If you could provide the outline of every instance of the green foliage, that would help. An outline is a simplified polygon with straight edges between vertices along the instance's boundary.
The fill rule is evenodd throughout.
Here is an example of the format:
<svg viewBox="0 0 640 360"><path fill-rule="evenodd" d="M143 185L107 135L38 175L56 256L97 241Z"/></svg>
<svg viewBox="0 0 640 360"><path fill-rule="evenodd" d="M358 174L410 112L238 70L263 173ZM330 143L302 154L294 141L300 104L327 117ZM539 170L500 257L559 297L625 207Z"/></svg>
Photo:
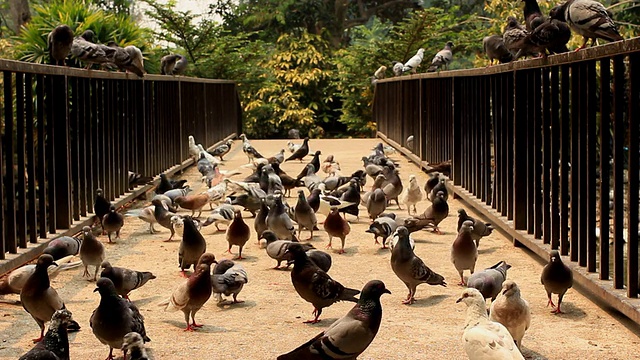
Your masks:
<svg viewBox="0 0 640 360"><path fill-rule="evenodd" d="M86 3L81 0L58 0L48 4L35 5L32 21L24 27L16 38L16 58L23 61L39 63L49 63L47 37L51 30L61 24L66 24L71 27L75 34L79 34L86 30L91 29L96 35L96 42L106 43L112 40L121 46L134 45L139 47L145 54L148 49L148 37L149 33L138 25L129 16L106 13L95 5ZM154 68L147 68L148 72Z"/></svg>

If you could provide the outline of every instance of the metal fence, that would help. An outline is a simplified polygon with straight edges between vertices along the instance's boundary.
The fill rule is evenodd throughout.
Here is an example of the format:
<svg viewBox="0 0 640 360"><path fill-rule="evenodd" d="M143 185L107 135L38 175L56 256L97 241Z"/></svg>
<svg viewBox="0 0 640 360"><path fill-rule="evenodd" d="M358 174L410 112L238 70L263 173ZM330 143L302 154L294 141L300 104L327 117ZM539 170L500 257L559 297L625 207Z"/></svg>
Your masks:
<svg viewBox="0 0 640 360"><path fill-rule="evenodd" d="M573 262L575 279L596 295L640 324L640 302L630 299L638 296L638 197L640 102L640 37L577 52L486 68L417 75L381 80L375 87L374 116L380 135L398 147L404 147L407 136L414 135L413 148L402 150L420 165L451 159L453 190L513 238L515 244L526 246L545 259L550 249L558 249Z"/></svg>
<svg viewBox="0 0 640 360"><path fill-rule="evenodd" d="M238 131L241 125L241 112L235 84L231 81L148 75L141 79L131 74L92 71L0 60L0 69L3 73L2 94L2 142L0 149L2 168L0 199L4 209L0 213L0 260L50 236L62 229L68 229L76 222L93 211L93 201L96 188L102 188L107 199L113 200L129 191L128 170L154 177L188 158L187 137L192 134L206 147Z"/></svg>

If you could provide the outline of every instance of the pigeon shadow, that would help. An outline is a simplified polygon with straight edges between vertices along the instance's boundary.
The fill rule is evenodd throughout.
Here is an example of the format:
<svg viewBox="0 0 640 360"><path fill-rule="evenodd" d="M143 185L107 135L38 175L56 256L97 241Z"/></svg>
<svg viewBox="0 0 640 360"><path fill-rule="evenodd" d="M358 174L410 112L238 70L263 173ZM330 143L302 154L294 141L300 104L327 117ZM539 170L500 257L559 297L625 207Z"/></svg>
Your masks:
<svg viewBox="0 0 640 360"><path fill-rule="evenodd" d="M227 332L227 329L206 324L204 324L204 326L194 331L196 332L209 333L220 333ZM173 326L180 330L184 329L186 325L184 321L170 320L164 320L163 322L165 323Z"/></svg>
<svg viewBox="0 0 640 360"><path fill-rule="evenodd" d="M524 358L528 360L550 360L547 357L533 350L527 348L523 346L520 350Z"/></svg>
<svg viewBox="0 0 640 360"><path fill-rule="evenodd" d="M431 240L425 239L423 239L413 238L414 242L417 243L434 244L439 244L439 242L435 242Z"/></svg>
<svg viewBox="0 0 640 360"><path fill-rule="evenodd" d="M237 254L232 254L234 255L230 258L225 256L221 258L224 259L228 259L241 264L244 263L254 263L258 261L258 257L254 256L251 256L243 255L242 259L237 259ZM229 255L228 253L224 255Z"/></svg>
<svg viewBox="0 0 640 360"><path fill-rule="evenodd" d="M344 251L346 251L344 253L340 254L338 253L338 249L334 249L331 253L332 256L336 256L351 257L358 253L358 247L356 246L352 247L345 247Z"/></svg>
<svg viewBox="0 0 640 360"><path fill-rule="evenodd" d="M490 254L494 253L497 249L496 247L490 247L492 248L487 248L478 250L478 253L481 254Z"/></svg>
<svg viewBox="0 0 640 360"><path fill-rule="evenodd" d="M417 307L419 308L424 307L428 307L436 305L442 302L446 299L451 297L451 295L440 294L438 295L433 295L426 298L417 298L415 302L411 305L409 306L413 307Z"/></svg>
<svg viewBox="0 0 640 360"><path fill-rule="evenodd" d="M570 302L562 302L561 308L564 313L556 314L552 314L554 315L563 318L575 320L578 320L586 317L586 312L572 303Z"/></svg>
<svg viewBox="0 0 640 360"><path fill-rule="evenodd" d="M256 306L257 305L255 301L247 300L244 301L240 303L233 303L232 300L224 300L221 302L216 304L217 307L224 310L231 310L235 308L252 308Z"/></svg>
<svg viewBox="0 0 640 360"><path fill-rule="evenodd" d="M132 303L137 306L136 307L140 308L140 307L145 305L156 301L161 298L159 295L155 295L157 296L153 296L145 298L133 300Z"/></svg>
<svg viewBox="0 0 640 360"><path fill-rule="evenodd" d="M383 248L381 247L376 250L376 254L381 255L385 254L389 254L391 251L389 247Z"/></svg>

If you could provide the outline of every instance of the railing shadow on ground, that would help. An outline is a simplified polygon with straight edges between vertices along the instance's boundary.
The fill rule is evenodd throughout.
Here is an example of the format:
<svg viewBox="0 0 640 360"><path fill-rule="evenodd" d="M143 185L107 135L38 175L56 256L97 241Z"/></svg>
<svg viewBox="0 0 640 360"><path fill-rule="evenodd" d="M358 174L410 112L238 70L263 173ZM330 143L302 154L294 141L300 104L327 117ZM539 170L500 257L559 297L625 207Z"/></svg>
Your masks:
<svg viewBox="0 0 640 360"><path fill-rule="evenodd" d="M379 135L421 167L428 169L429 164L451 160L451 185L454 192L513 239L515 245L524 245L545 260L551 249L558 249L573 268L575 280L594 296L640 324L640 303L638 299L638 210L640 98L640 37L580 51L486 68L414 75L381 80L376 85L373 112ZM412 148L407 148L406 138L414 136Z"/></svg>

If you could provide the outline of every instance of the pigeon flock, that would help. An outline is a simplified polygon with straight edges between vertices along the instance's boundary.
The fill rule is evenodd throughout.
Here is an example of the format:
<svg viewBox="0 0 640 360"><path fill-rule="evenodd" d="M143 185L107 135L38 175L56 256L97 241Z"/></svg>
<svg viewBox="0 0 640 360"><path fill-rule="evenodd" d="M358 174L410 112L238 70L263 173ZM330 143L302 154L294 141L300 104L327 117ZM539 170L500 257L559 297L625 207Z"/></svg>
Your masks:
<svg viewBox="0 0 640 360"><path fill-rule="evenodd" d="M524 26L513 16L508 17L502 34L483 37L483 49L492 66L495 60L501 63L508 63L527 56L545 57L549 54L557 54L570 51L566 45L570 40L572 31L584 38L582 45L574 51L582 50L591 39L591 46L596 44L597 39L603 39L610 42L623 40L613 20L610 12L600 3L595 0L569 0L552 8L547 17L543 14L536 0L522 0L524 4L523 12ZM404 63L393 61L391 67L394 76L400 76L407 73L415 74L423 60L425 49L420 48L415 55ZM447 69L453 58L453 42L447 42L442 50L436 53L426 71L431 72ZM385 78L387 67L382 65L373 75L372 82Z"/></svg>
<svg viewBox="0 0 640 360"><path fill-rule="evenodd" d="M390 270L407 289L407 296L397 300L408 306L420 302L425 295L418 287L423 283L445 287L452 285L415 253L416 243L412 236L419 231L429 231L451 240L451 266L460 274L461 295L458 301L467 304L467 318L462 336L462 345L470 359L522 359L521 344L531 323L531 311L516 282L506 276L511 265L502 261L484 270L475 272L481 238L492 234L492 226L459 210L456 235L444 235L437 226L449 216L447 177L433 171L422 187L413 174L405 187L401 178L399 164L387 155L393 152L380 143L362 158L362 168L345 175L333 155L320 161L321 150L309 151L310 139L290 147L290 155L262 156L243 133L240 147L249 160L242 168L253 172L241 181L232 179L240 170L223 170L223 157L231 151L234 142L227 142L208 152L190 136L189 143L204 185L202 194L190 194L192 187L183 180L172 180L163 174L153 193L150 206L127 210L123 216L104 196L101 189L96 190L94 227L85 226L79 237L61 237L50 243L34 265L26 265L14 271L0 283L0 293L17 293L25 311L33 317L40 331L35 347L19 359L70 359L67 332L78 331L86 323L72 316L73 306L68 306L50 283L50 277L61 269L84 267L83 276L96 284L96 306L87 323L94 336L110 350L107 359L114 359L113 350L122 350L126 359L148 359L144 344L153 338L153 329L146 328L141 309L130 300L131 293L157 278L152 272L119 267L109 259L125 221L148 223L152 235L156 222L172 234L166 242L180 237L175 274L186 278L175 282L173 292L162 295L165 300L155 304L167 312L184 312L184 331L197 331L204 326L196 321L196 315L214 294L218 304L232 305L244 302L237 297L248 282L249 275L244 266L243 248L255 239L268 258L275 260L274 269L290 270L290 286L299 296L301 304L309 303L314 317L304 322L314 324L322 321L321 314L334 304L342 301L356 303L350 311L312 339L282 355L277 359L355 359L370 345L382 325L381 295L391 293L381 280L372 279L361 288L354 288L347 274L331 271L334 262L346 261L353 247L346 247L352 232L350 223L365 222L381 252L390 254ZM557 251L553 251L541 275L541 290L545 289L553 313L560 313L563 296L573 283L571 269L563 263ZM226 240L229 254L237 248L235 258L218 260L206 245L214 239ZM279 166L287 161L296 162L302 169L299 175L288 175ZM323 231L327 233L326 251L317 250L317 238ZM431 202L424 212L418 213L415 205L423 201ZM203 229L213 223L216 227L214 235L203 235ZM243 220L243 211L254 218L253 229ZM297 196L286 198L285 192L296 188ZM69 263L74 256L81 258L79 263ZM211 215L200 216L207 206ZM332 243L333 238L340 238L339 247ZM141 176L129 177L135 181L148 178ZM558 294L557 303L552 302L552 294Z"/></svg>
<svg viewBox="0 0 640 360"><path fill-rule="evenodd" d="M70 55L86 64L86 68L90 69L93 64L98 64L103 69L119 69L123 71L135 73L138 77L143 77L145 73L143 54L138 47L131 45L122 48L113 41L109 41L107 45L95 43L95 33L91 30L86 30L80 35L75 37L72 29L67 25L56 26L48 35L48 50L52 65L65 66L66 58ZM169 54L161 58L161 75L182 75L186 70L188 63L186 57L179 54Z"/></svg>

